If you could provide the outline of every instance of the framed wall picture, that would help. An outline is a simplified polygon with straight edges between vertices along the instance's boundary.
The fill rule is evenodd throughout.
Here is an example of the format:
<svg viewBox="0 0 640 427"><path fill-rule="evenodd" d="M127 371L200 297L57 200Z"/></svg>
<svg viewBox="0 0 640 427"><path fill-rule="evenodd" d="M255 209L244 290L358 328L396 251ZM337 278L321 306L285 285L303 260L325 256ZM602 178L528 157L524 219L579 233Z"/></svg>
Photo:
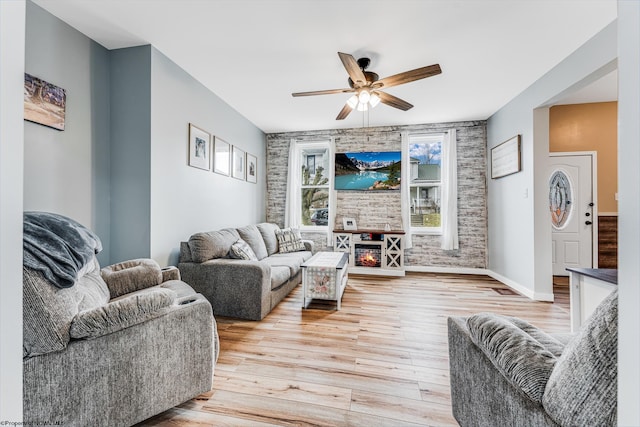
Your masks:
<svg viewBox="0 0 640 427"><path fill-rule="evenodd" d="M491 149L491 178L494 179L503 177L521 171L521 140L520 135L517 135Z"/></svg>
<svg viewBox="0 0 640 427"><path fill-rule="evenodd" d="M231 155L231 145L225 141L217 137L214 137L214 152L213 163L214 161L213 172L228 176L230 175Z"/></svg>
<svg viewBox="0 0 640 427"><path fill-rule="evenodd" d="M257 183L257 157L248 153L246 155L247 181L253 183Z"/></svg>
<svg viewBox="0 0 640 427"><path fill-rule="evenodd" d="M346 230L357 230L357 224L355 218L350 218L344 217L343 220L343 229Z"/></svg>
<svg viewBox="0 0 640 427"><path fill-rule="evenodd" d="M211 135L207 132L199 128L192 124L189 124L189 166L190 166L206 170L210 170L210 143Z"/></svg>
<svg viewBox="0 0 640 427"><path fill-rule="evenodd" d="M26 73L24 75L24 119L28 121L43 125L57 130L64 131L65 127L66 101L66 90Z"/></svg>
<svg viewBox="0 0 640 427"><path fill-rule="evenodd" d="M232 176L238 179L245 180L246 178L245 151L242 150L235 146L232 146Z"/></svg>

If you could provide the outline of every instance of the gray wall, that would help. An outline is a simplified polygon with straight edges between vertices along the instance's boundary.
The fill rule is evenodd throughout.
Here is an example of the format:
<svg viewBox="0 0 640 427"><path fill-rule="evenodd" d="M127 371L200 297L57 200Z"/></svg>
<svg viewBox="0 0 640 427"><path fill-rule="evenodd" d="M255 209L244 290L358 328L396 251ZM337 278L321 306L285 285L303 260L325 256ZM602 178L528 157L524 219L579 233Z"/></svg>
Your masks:
<svg viewBox="0 0 640 427"><path fill-rule="evenodd" d="M109 51L34 4L26 2L26 72L67 89L66 128L63 132L25 121L24 209L53 211L70 217L95 230L102 240L104 248L98 259L102 265L138 257L152 257L162 265L176 264L179 242L196 232L260 222L266 218L265 137L263 132L152 46L145 46ZM188 126L190 122L256 156L258 160L258 183L254 184L188 166Z"/></svg>
<svg viewBox="0 0 640 427"><path fill-rule="evenodd" d="M111 102L110 106L111 118L111 204L110 208L111 228L111 262L150 256L150 229L151 207L150 203L151 155L151 46L136 47L111 51Z"/></svg>
<svg viewBox="0 0 640 427"><path fill-rule="evenodd" d="M151 229L150 256L162 264L177 264L180 240L188 240L190 234L227 227L237 227L264 221L266 215L265 200L265 136L263 132L156 49L152 48L151 103L151 180L150 185ZM188 166L188 126L190 122L202 129L257 157L258 175L256 184Z"/></svg>
<svg viewBox="0 0 640 427"><path fill-rule="evenodd" d="M499 179L488 180L489 240L489 268L498 278L531 298L545 300L553 300L551 258L551 229L548 212L548 179L547 162L549 151L548 107L559 97L583 87L614 69L617 54L616 26L612 23L492 116L487 123L488 148L491 148L518 134L522 135L522 172Z"/></svg>
<svg viewBox="0 0 640 427"><path fill-rule="evenodd" d="M267 134L267 167L268 197L267 220L283 226L284 222L287 179L288 149L291 139L311 141L321 139L334 138L337 152L368 151L401 151L401 133L406 132L414 134L444 132L452 128L457 129L459 235L460 249L455 251L443 251L440 247L440 235L413 235L413 248L405 251L405 265L413 267L486 268L487 227L486 220L486 155L485 150L486 142L485 121L448 123L382 127L300 132ZM336 199L336 228L341 228L342 217L354 217L359 227L382 229L387 222L395 229L402 229L400 192L366 192L338 191ZM326 235L322 233L305 233L305 238L311 238L320 249L326 245Z"/></svg>
<svg viewBox="0 0 640 427"><path fill-rule="evenodd" d="M30 122L24 121L24 209L50 211L71 217L93 229L100 236L104 248L98 259L103 263L108 260L110 251L109 226L109 203L110 183L109 160L109 52L93 41L31 2L26 2L26 25L25 72L66 89L67 98L65 131L60 131Z"/></svg>

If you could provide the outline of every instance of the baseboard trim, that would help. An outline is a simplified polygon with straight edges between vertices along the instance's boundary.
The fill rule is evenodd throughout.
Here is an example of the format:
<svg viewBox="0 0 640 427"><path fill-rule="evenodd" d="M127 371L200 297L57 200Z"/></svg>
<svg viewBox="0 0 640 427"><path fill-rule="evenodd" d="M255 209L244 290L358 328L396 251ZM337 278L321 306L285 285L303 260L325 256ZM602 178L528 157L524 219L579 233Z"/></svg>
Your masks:
<svg viewBox="0 0 640 427"><path fill-rule="evenodd" d="M535 292L528 288L502 275L491 270L487 270L487 274L491 277L501 282L515 291L524 296L530 299L535 301L548 302L554 302L554 295L552 294Z"/></svg>
<svg viewBox="0 0 640 427"><path fill-rule="evenodd" d="M418 272L437 273L458 274L481 275L489 275L489 270L481 268L475 268L453 267L441 267L419 266L405 266L405 270L408 272Z"/></svg>
<svg viewBox="0 0 640 427"><path fill-rule="evenodd" d="M408 272L421 272L434 273L457 274L480 275L486 275L502 283L518 293L534 301L549 302L554 302L554 294L534 292L530 289L508 278L489 269L477 268L443 267L415 266L405 266L405 270Z"/></svg>
<svg viewBox="0 0 640 427"><path fill-rule="evenodd" d="M348 274L359 275L371 275L380 276L401 277L405 276L405 270L399 269L386 269L380 268L358 267L354 267L350 266L348 270Z"/></svg>

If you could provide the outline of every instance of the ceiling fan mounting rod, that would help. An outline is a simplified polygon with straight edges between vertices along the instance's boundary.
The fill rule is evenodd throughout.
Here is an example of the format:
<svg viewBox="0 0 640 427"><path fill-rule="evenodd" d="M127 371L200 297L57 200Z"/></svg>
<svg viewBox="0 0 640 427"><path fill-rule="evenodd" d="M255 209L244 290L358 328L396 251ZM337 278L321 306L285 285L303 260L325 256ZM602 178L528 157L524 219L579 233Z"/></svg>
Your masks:
<svg viewBox="0 0 640 427"><path fill-rule="evenodd" d="M357 61L358 66L364 71L370 64L370 58L364 57L360 58Z"/></svg>

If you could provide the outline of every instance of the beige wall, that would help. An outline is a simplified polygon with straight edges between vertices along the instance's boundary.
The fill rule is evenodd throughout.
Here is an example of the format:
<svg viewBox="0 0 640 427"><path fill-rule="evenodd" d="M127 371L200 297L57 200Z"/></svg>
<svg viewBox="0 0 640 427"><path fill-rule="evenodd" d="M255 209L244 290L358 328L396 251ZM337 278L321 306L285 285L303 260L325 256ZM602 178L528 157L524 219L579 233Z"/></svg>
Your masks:
<svg viewBox="0 0 640 427"><path fill-rule="evenodd" d="M615 198L617 188L617 102L605 102L601 103L595 103L553 106L550 110L550 119L549 152L597 151L598 199L598 209L599 213L618 212L618 207Z"/></svg>

